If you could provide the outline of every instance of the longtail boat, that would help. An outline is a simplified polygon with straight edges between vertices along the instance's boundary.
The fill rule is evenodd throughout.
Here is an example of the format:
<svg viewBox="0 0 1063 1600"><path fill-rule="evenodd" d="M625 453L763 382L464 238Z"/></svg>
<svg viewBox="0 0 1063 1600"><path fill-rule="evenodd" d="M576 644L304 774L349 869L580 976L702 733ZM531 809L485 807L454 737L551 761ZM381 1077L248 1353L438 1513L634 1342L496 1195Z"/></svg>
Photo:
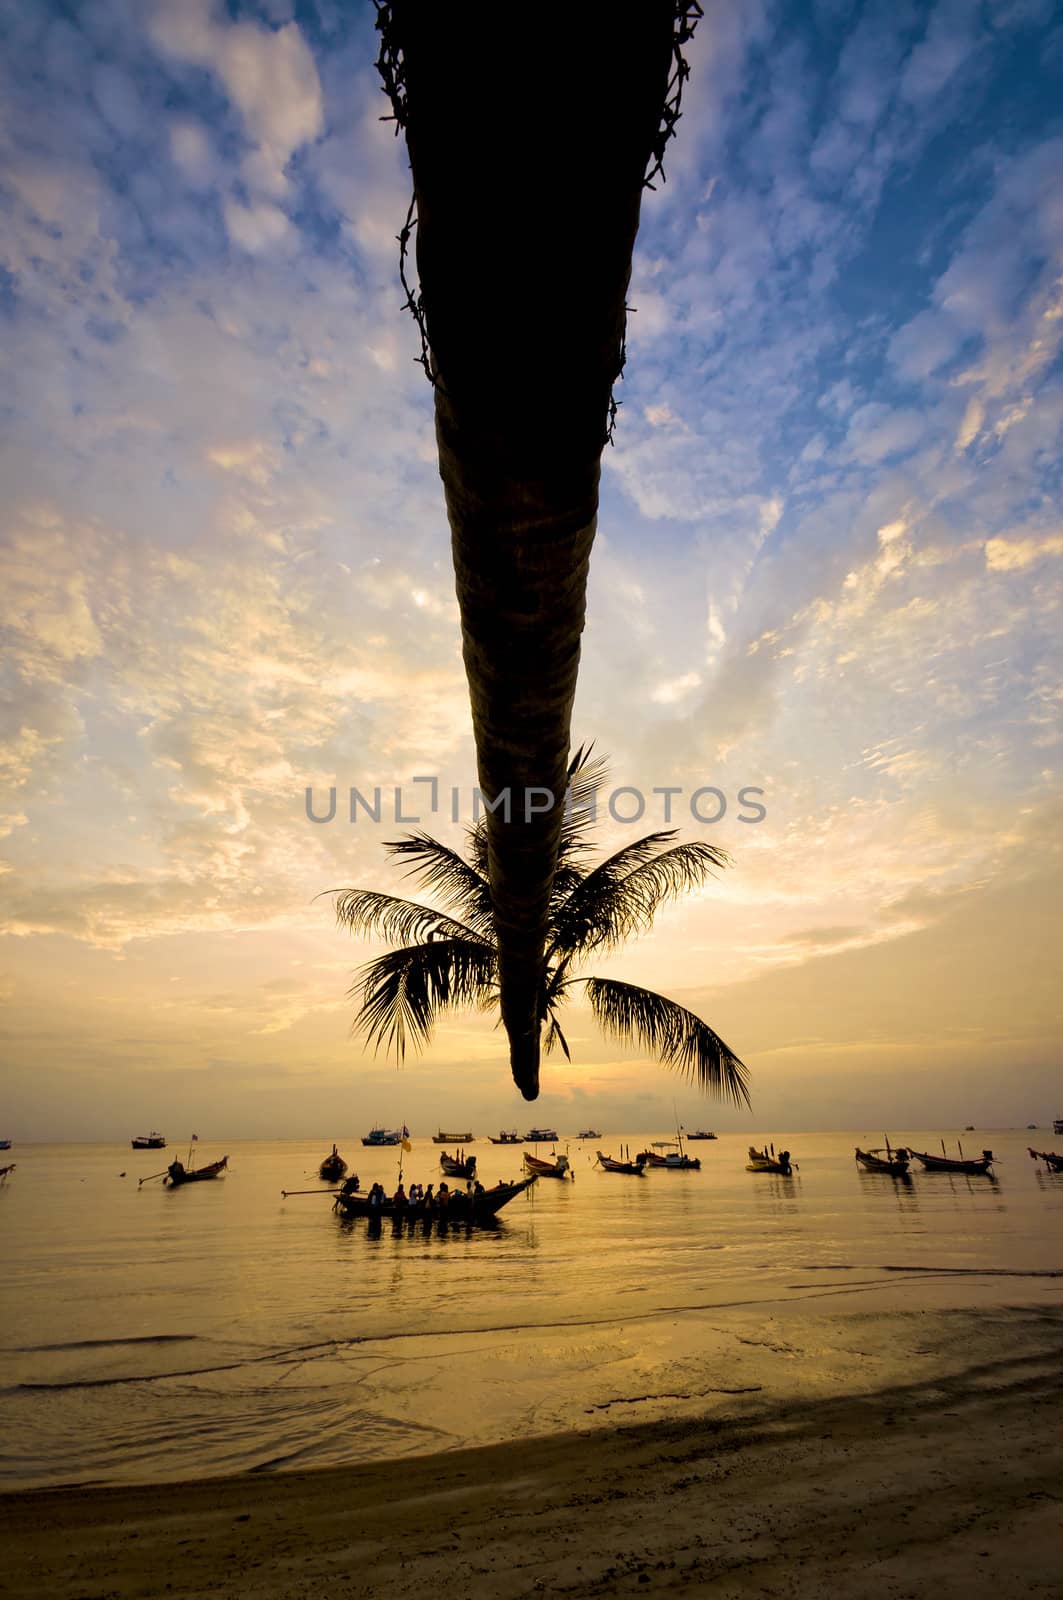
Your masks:
<svg viewBox="0 0 1063 1600"><path fill-rule="evenodd" d="M990 1176L994 1158L992 1151L984 1149L980 1158L950 1158L944 1155L938 1156L913 1150L909 1153L917 1158L927 1172Z"/></svg>
<svg viewBox="0 0 1063 1600"><path fill-rule="evenodd" d="M457 1190L450 1193L445 1209L440 1207L437 1199L433 1209L428 1212L423 1205L401 1208L397 1213L392 1197L386 1197L374 1206L366 1193L338 1193L335 1199L335 1211L347 1218L365 1218L371 1221L387 1217L397 1221L429 1221L478 1225L492 1222L500 1210L519 1194L527 1190L536 1181L533 1176L515 1183L500 1183L491 1189L482 1189L471 1193Z"/></svg>
<svg viewBox="0 0 1063 1600"><path fill-rule="evenodd" d="M597 1151L597 1162L605 1171L609 1172L640 1176L644 1175L645 1162L641 1154L635 1161L619 1160Z"/></svg>
<svg viewBox="0 0 1063 1600"><path fill-rule="evenodd" d="M560 1154L552 1161L539 1158L526 1152L523 1156L523 1163L526 1172L533 1176L563 1179L570 1175L569 1158L564 1154Z"/></svg>
<svg viewBox="0 0 1063 1600"><path fill-rule="evenodd" d="M11 1163L0 1167L0 1181L6 1180L7 1176L15 1170L17 1163Z"/></svg>
<svg viewBox="0 0 1063 1600"><path fill-rule="evenodd" d="M319 1168L319 1174L322 1180L328 1182L337 1182L344 1176L348 1169L346 1161L339 1155L336 1145L333 1145L331 1154L322 1161Z"/></svg>
<svg viewBox="0 0 1063 1600"><path fill-rule="evenodd" d="M1051 1172L1063 1173L1063 1155L1046 1152L1040 1152L1028 1147L1030 1157L1036 1160L1043 1160Z"/></svg>
<svg viewBox="0 0 1063 1600"><path fill-rule="evenodd" d="M458 1150L452 1157L446 1150L440 1153L440 1167L446 1176L458 1178L475 1178L477 1159L475 1155L465 1156L463 1151Z"/></svg>
<svg viewBox="0 0 1063 1600"><path fill-rule="evenodd" d="M767 1149L759 1150L751 1146L748 1150L747 1171L757 1173L773 1173L786 1176L792 1175L792 1169L789 1151L781 1151L776 1155Z"/></svg>
<svg viewBox="0 0 1063 1600"><path fill-rule="evenodd" d="M909 1153L905 1147L891 1147L887 1142L886 1146L865 1151L857 1147L855 1151L855 1160L865 1171L897 1177L909 1177Z"/></svg>
<svg viewBox="0 0 1063 1600"><path fill-rule="evenodd" d="M474 1135L470 1132L456 1134L444 1132L440 1129L436 1135L432 1136L433 1142L437 1144L446 1144L463 1145L475 1141Z"/></svg>
<svg viewBox="0 0 1063 1600"><path fill-rule="evenodd" d="M226 1171L228 1159L227 1155L219 1160L201 1168L186 1168L180 1160L176 1160L170 1164L163 1179L164 1186L168 1183L173 1188L189 1183L215 1179L222 1175Z"/></svg>

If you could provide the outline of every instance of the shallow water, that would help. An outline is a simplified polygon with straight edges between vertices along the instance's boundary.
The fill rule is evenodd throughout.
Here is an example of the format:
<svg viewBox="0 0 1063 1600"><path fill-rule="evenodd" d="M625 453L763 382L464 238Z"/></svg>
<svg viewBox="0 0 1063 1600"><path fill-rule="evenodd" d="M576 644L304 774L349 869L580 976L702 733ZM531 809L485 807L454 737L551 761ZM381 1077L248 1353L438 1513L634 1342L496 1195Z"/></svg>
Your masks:
<svg viewBox="0 0 1063 1600"><path fill-rule="evenodd" d="M991 1146L998 1158L995 1180L914 1173L908 1184L862 1173L853 1165L853 1144L881 1144L879 1134L728 1135L689 1147L703 1159L700 1173L655 1171L635 1180L593 1168L594 1148L569 1141L575 1183L541 1182L506 1208L496 1230L367 1235L365 1224L337 1219L315 1169L332 1141L230 1144L227 1178L174 1191L136 1181L171 1157L109 1145L26 1146L11 1152L18 1169L0 1189L5 1285L0 1361L5 1423L0 1440L0 1484L125 1481L369 1459L645 1414L645 1409L761 1395L903 1380L912 1360L945 1360L949 1340L926 1321L952 1308L985 1324L996 1306L1058 1309L1063 1293L1063 1180L1029 1161L1027 1142L1053 1147L1048 1133L960 1134L970 1155ZM363 1184L397 1181L397 1152L364 1150L352 1137L339 1144ZM766 1139L791 1149L797 1168L790 1179L744 1172L746 1145ZM476 1143L482 1181L519 1176L521 1151ZM438 1181L438 1151L424 1138L405 1159L405 1178ZM890 1130L896 1141L935 1151L940 1133ZM322 1193L282 1200L281 1188L321 1187ZM633 1150L659 1134L622 1136ZM201 1162L226 1152L202 1146Z"/></svg>

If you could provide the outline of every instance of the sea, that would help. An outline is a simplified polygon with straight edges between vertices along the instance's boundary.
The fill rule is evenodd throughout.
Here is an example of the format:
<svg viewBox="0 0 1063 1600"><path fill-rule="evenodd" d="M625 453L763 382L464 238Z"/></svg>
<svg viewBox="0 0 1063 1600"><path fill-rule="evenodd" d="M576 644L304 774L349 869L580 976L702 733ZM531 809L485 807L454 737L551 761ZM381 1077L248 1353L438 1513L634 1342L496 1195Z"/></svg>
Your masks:
<svg viewBox="0 0 1063 1600"><path fill-rule="evenodd" d="M572 1181L541 1180L507 1207L493 1229L369 1230L337 1215L316 1171L334 1139L197 1145L200 1164L229 1155L225 1178L172 1190L150 1176L185 1149L137 1152L118 1144L22 1145L3 1157L17 1168L0 1186L4 1316L0 1320L0 1488L163 1481L250 1471L288 1470L449 1451L472 1444L680 1416L761 1415L767 1405L932 1380L964 1361L1007 1362L1009 1351L1058 1336L1063 1308L1063 1178L1030 1159L1027 1147L1059 1148L1050 1131L892 1130L891 1141L931 1151L995 1152L992 1178L913 1172L909 1182L861 1172L853 1148L883 1144L876 1132L726 1134L687 1146L702 1159L700 1172L653 1170L639 1178L604 1173L594 1155L670 1138L668 1130L558 1140L572 1162ZM364 1148L353 1135L336 1141L363 1186L398 1181L439 1182L438 1148L416 1137L411 1152ZM521 1151L478 1140L472 1146L484 1184L521 1176ZM769 1143L792 1152L791 1177L746 1172L747 1146Z"/></svg>

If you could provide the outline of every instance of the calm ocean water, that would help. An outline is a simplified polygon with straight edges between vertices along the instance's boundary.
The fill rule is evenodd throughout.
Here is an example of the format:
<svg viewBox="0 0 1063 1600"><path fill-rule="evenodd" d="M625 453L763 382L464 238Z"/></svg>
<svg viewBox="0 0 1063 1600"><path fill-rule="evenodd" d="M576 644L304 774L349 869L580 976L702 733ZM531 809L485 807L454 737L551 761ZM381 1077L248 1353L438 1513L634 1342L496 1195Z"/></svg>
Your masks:
<svg viewBox="0 0 1063 1600"><path fill-rule="evenodd" d="M182 1150L137 1153L118 1145L21 1146L10 1153L18 1169L0 1189L5 1314L0 1325L0 1486L163 1479L394 1456L568 1426L634 1420L651 1407L745 1403L748 1395L897 1380L908 1363L941 1353L955 1333L934 1335L933 1318L950 1309L987 1318L1004 1305L1056 1311L1063 1293L1063 1181L1031 1163L1025 1147L1056 1148L1048 1132L945 1133L972 1155L989 1145L999 1157L995 1180L914 1173L909 1185L861 1173L853 1163L853 1144L881 1144L877 1133L730 1135L689 1147L703 1160L701 1173L655 1171L640 1179L607 1175L592 1166L595 1148L568 1141L576 1182L543 1181L507 1207L496 1230L368 1237L364 1225L337 1219L325 1194L281 1200L281 1188L317 1187L316 1167L332 1141L200 1144L201 1163L229 1153L230 1174L219 1182L172 1191L136 1181ZM746 1145L767 1138L790 1148L798 1168L790 1179L745 1173ZM396 1183L396 1151L366 1151L350 1136L339 1147L363 1182ZM484 1183L519 1176L521 1151L475 1143ZM405 1161L406 1180L439 1181L438 1150L420 1138ZM893 1130L892 1138L936 1151L940 1133ZM660 1134L622 1136L633 1150ZM615 1153L621 1137L604 1137L600 1146Z"/></svg>

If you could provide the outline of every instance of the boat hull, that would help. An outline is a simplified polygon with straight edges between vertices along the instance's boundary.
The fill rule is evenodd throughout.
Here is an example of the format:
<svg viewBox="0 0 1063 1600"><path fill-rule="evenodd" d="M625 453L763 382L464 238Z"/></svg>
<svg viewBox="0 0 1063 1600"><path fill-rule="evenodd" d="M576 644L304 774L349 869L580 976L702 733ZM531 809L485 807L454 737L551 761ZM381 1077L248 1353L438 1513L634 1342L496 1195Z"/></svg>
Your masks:
<svg viewBox="0 0 1063 1600"><path fill-rule="evenodd" d="M440 1157L440 1166L445 1176L466 1179L475 1178L477 1162L476 1156L471 1156L464 1159L457 1159L444 1152Z"/></svg>
<svg viewBox="0 0 1063 1600"><path fill-rule="evenodd" d="M570 1170L567 1159L562 1157L556 1162L548 1162L525 1153L523 1159L525 1170L531 1175L537 1177L563 1179L568 1178Z"/></svg>
<svg viewBox="0 0 1063 1600"><path fill-rule="evenodd" d="M1046 1152L1038 1152L1029 1147L1030 1158L1043 1160L1051 1172L1063 1173L1063 1155Z"/></svg>
<svg viewBox="0 0 1063 1600"><path fill-rule="evenodd" d="M184 1168L181 1162L173 1162L162 1182L174 1188L190 1183L212 1180L222 1176L227 1168L228 1157L226 1156L218 1161L202 1168L189 1170Z"/></svg>
<svg viewBox="0 0 1063 1600"><path fill-rule="evenodd" d="M432 1137L433 1143L440 1145L452 1144L457 1145L464 1145L475 1141L475 1137L469 1132L457 1134L447 1133L441 1131Z"/></svg>
<svg viewBox="0 0 1063 1600"><path fill-rule="evenodd" d="M515 1184L500 1184L493 1189L470 1195L459 1191L453 1193L446 1209L426 1212L423 1206L405 1207L397 1211L390 1197L377 1206L370 1205L368 1196L362 1194L336 1195L335 1210L347 1219L365 1218L371 1222L388 1218L396 1222L433 1222L439 1224L483 1225L494 1221L498 1214L511 1200L531 1187L536 1180L530 1177Z"/></svg>
<svg viewBox="0 0 1063 1600"><path fill-rule="evenodd" d="M635 1162L629 1162L617 1160L597 1151L597 1162L605 1171L629 1175L643 1176L645 1163L640 1160Z"/></svg>
<svg viewBox="0 0 1063 1600"><path fill-rule="evenodd" d="M868 1172L897 1177L906 1177L910 1175L907 1153L902 1156L898 1152L890 1157L884 1157L876 1152L866 1152L856 1148L855 1159L862 1169Z"/></svg>
<svg viewBox="0 0 1063 1600"><path fill-rule="evenodd" d="M341 1180L348 1170L348 1164L341 1158L330 1158L324 1159L319 1168L319 1175L324 1182L335 1182Z"/></svg>
<svg viewBox="0 0 1063 1600"><path fill-rule="evenodd" d="M131 1147L135 1150L147 1150L162 1149L166 1147L166 1139L160 1135L135 1137L131 1141Z"/></svg>
<svg viewBox="0 0 1063 1600"><path fill-rule="evenodd" d="M919 1161L927 1172L990 1176L994 1157L991 1152L984 1153L982 1157L974 1159L941 1157L913 1150L911 1154Z"/></svg>

